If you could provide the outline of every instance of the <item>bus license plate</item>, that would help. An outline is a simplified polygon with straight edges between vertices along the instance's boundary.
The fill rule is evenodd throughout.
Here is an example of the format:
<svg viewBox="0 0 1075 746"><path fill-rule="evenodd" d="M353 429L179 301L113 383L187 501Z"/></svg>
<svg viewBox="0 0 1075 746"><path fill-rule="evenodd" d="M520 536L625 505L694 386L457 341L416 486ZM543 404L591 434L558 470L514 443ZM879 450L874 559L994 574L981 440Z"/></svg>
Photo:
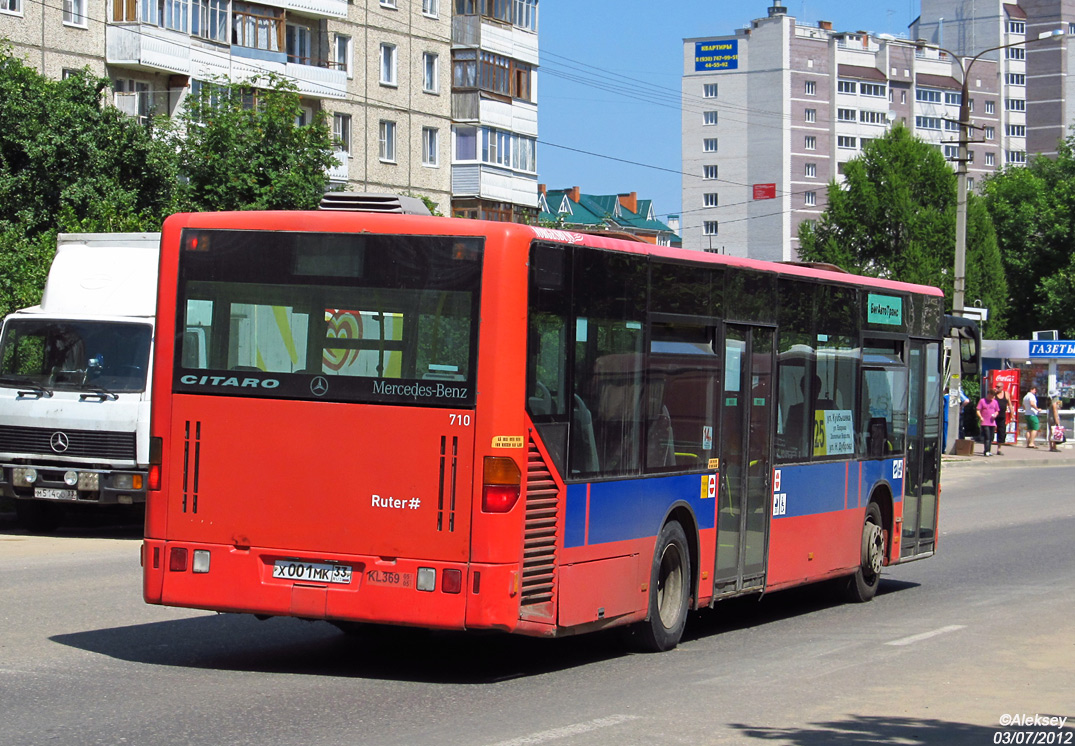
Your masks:
<svg viewBox="0 0 1075 746"><path fill-rule="evenodd" d="M35 498L41 499L62 500L77 500L77 490L71 489L35 488L34 493Z"/></svg>
<svg viewBox="0 0 1075 746"><path fill-rule="evenodd" d="M315 563L286 560L275 560L273 568L273 578L289 580L299 580L332 583L347 584L351 582L352 569L350 566L324 563Z"/></svg>

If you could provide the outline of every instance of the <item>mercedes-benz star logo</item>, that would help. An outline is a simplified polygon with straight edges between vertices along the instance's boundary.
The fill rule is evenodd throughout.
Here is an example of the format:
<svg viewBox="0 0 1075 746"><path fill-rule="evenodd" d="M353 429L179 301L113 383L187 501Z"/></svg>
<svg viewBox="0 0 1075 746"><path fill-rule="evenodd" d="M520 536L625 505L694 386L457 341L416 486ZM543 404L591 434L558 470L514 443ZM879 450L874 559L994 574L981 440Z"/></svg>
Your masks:
<svg viewBox="0 0 1075 746"><path fill-rule="evenodd" d="M325 395L328 391L329 386L328 381L324 376L317 376L311 380L310 387L311 392L316 396L320 397Z"/></svg>
<svg viewBox="0 0 1075 746"><path fill-rule="evenodd" d="M55 452L60 453L66 452L70 445L68 436L64 432L58 431L52 434L50 440L51 447Z"/></svg>

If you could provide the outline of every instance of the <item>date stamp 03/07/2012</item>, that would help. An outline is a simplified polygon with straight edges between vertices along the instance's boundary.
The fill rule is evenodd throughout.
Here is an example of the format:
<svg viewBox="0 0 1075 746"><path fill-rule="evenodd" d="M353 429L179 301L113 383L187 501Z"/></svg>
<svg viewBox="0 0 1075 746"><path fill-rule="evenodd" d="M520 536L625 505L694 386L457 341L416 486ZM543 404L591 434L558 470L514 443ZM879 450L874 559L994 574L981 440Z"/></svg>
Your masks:
<svg viewBox="0 0 1075 746"><path fill-rule="evenodd" d="M1075 746L1075 731L1065 728L1069 717L1037 714L1007 713L1000 716L999 723L1005 730L994 731L993 744L1008 744L1020 746L1049 745Z"/></svg>

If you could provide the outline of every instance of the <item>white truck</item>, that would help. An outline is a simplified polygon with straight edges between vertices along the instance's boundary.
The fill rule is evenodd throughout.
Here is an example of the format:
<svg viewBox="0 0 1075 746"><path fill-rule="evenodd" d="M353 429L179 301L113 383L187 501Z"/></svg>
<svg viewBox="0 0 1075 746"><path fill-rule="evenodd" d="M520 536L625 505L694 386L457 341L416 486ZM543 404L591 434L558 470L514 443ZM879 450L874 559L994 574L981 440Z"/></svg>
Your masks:
<svg viewBox="0 0 1075 746"><path fill-rule="evenodd" d="M13 500L20 522L31 531L50 531L58 526L67 507L74 504L133 505L145 503L149 441L151 349L154 330L159 244L158 233L101 233L93 234L61 234L40 305L17 311L4 318L0 347L0 491Z"/></svg>

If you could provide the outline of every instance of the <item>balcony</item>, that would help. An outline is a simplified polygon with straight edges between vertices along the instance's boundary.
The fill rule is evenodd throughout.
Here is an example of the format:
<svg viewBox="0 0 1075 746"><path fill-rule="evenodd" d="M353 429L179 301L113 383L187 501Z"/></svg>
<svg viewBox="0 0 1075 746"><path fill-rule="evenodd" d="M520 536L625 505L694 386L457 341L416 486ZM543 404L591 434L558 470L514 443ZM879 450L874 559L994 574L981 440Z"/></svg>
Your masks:
<svg viewBox="0 0 1075 746"><path fill-rule="evenodd" d="M327 173L330 183L334 184L346 184L348 181L348 165L349 157L346 151L337 150L333 153L341 165L336 166L331 166L327 169Z"/></svg>
<svg viewBox="0 0 1075 746"><path fill-rule="evenodd" d="M147 24L135 23L111 23L106 26L106 60L109 65L153 71L164 71L189 75L191 71L191 44L189 35Z"/></svg>
<svg viewBox="0 0 1075 746"><path fill-rule="evenodd" d="M258 4L279 8L301 15L319 18L347 18L348 0L258 0Z"/></svg>

